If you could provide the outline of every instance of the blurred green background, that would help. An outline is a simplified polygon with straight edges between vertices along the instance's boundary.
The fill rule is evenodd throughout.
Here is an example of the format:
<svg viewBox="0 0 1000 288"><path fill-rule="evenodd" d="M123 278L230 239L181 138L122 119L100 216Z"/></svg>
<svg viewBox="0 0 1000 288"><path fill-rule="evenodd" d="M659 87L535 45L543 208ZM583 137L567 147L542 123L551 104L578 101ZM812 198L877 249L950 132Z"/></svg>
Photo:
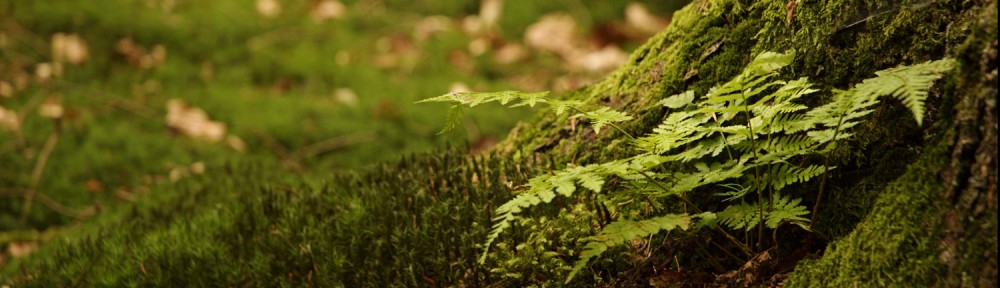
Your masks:
<svg viewBox="0 0 1000 288"><path fill-rule="evenodd" d="M220 1L166 0L36 1L0 0L0 249L0 264L31 251L50 227L70 227L158 193L168 193L175 184L236 162L318 181L333 171L357 168L448 145L464 147L474 154L500 141L517 121L529 119L531 111L485 106L470 114L460 128L443 135L435 135L444 122L446 107L429 104L414 105L414 101L458 90L486 91L513 90L558 92L585 86L627 60L627 53L669 22L670 14L684 1L394 1L270 0Z"/></svg>

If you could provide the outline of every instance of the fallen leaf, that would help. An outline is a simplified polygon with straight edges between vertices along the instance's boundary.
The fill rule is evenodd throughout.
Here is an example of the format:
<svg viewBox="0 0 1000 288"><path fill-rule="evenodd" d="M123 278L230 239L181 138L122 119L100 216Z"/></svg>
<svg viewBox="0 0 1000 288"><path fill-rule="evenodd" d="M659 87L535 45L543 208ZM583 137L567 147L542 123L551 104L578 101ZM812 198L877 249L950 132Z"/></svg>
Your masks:
<svg viewBox="0 0 1000 288"><path fill-rule="evenodd" d="M455 28L451 19L445 16L436 15L438 16L431 16L423 18L414 24L413 33L415 39L419 41L423 41L433 36L442 32L450 31Z"/></svg>
<svg viewBox="0 0 1000 288"><path fill-rule="evenodd" d="M516 43L507 43L502 46L494 52L493 57L495 64L506 65L513 64L521 61L525 59L529 55L527 49L523 45Z"/></svg>
<svg viewBox="0 0 1000 288"><path fill-rule="evenodd" d="M64 109L55 98L48 98L45 102L40 105L38 111L41 116L48 118L54 119L58 119L62 117L64 113Z"/></svg>
<svg viewBox="0 0 1000 288"><path fill-rule="evenodd" d="M204 173L205 169L205 165L204 163L199 161L191 164L189 170L194 174L200 174Z"/></svg>
<svg viewBox="0 0 1000 288"><path fill-rule="evenodd" d="M339 88L334 90L333 97L334 100L339 103L344 104L351 107L357 107L358 103L358 99L356 93L352 89L346 88Z"/></svg>
<svg viewBox="0 0 1000 288"><path fill-rule="evenodd" d="M65 62L63 61L76 65L81 64L87 60L89 55L87 45L85 41L81 37L76 34L71 34L57 33L52 35L51 46L53 61L58 63Z"/></svg>
<svg viewBox="0 0 1000 288"><path fill-rule="evenodd" d="M246 152L247 148L247 146L243 140L237 136L235 135L227 135L226 140L227 143L230 147L239 152Z"/></svg>
<svg viewBox="0 0 1000 288"><path fill-rule="evenodd" d="M37 247L37 243L33 242L21 241L14 241L8 243L7 252L11 257L16 258L26 256L32 253Z"/></svg>
<svg viewBox="0 0 1000 288"><path fill-rule="evenodd" d="M488 38L484 37L478 37L471 41L468 45L468 50L472 56L478 56L483 54L489 50L490 46L490 42Z"/></svg>
<svg viewBox="0 0 1000 288"><path fill-rule="evenodd" d="M35 71L36 76L41 82L45 82L52 78L55 73L55 66L51 63L46 62L44 63L37 63Z"/></svg>
<svg viewBox="0 0 1000 288"><path fill-rule="evenodd" d="M170 99L167 104L167 113L166 120L168 127L192 138L197 138L206 139L215 142L222 140L226 134L226 125L220 122L210 120L207 114L203 110L189 105L178 99Z"/></svg>
<svg viewBox="0 0 1000 288"><path fill-rule="evenodd" d="M447 57L449 62L452 66L458 70L463 72L470 73L475 69L475 63L473 62L473 58L469 54L462 50L455 50L448 53Z"/></svg>
<svg viewBox="0 0 1000 288"><path fill-rule="evenodd" d="M147 49L141 45L137 44L130 37L126 37L119 40L116 44L115 51L124 56L127 62L135 66L145 69L153 68L161 65L165 60L167 56L167 51L165 46L161 45L154 45L151 52L147 53Z"/></svg>
<svg viewBox="0 0 1000 288"><path fill-rule="evenodd" d="M8 82L4 81L0 81L0 98L9 98L13 96L15 91L13 85Z"/></svg>
<svg viewBox="0 0 1000 288"><path fill-rule="evenodd" d="M488 28L485 22L477 15L470 15L463 18L461 22L461 26L462 30L466 35L470 36L475 37L483 35L487 32Z"/></svg>
<svg viewBox="0 0 1000 288"><path fill-rule="evenodd" d="M104 190L103 183L100 181L96 179L90 179L86 181L85 180L84 185L85 189L89 192L99 192Z"/></svg>
<svg viewBox="0 0 1000 288"><path fill-rule="evenodd" d="M460 82L453 82L449 87L449 93L472 92L470 91L472 91L470 87L464 83Z"/></svg>
<svg viewBox="0 0 1000 288"><path fill-rule="evenodd" d="M629 26L649 34L654 34L664 29L668 25L668 21L665 19L657 17L650 13L643 4L632 2L627 5L625 12L626 21Z"/></svg>
<svg viewBox="0 0 1000 288"><path fill-rule="evenodd" d="M20 121L18 116L15 111L5 109L4 107L0 106L0 127L3 127L7 129L15 132L20 130Z"/></svg>
<svg viewBox="0 0 1000 288"><path fill-rule="evenodd" d="M556 92L565 92L575 90L584 86L591 84L591 81L588 80L576 75L567 75L561 76L553 80L552 90Z"/></svg>
<svg viewBox="0 0 1000 288"><path fill-rule="evenodd" d="M590 51L578 50L573 53L577 55L567 58L570 70L580 70L593 73L603 73L614 69L627 62L629 55L617 46L610 45L598 50Z"/></svg>
<svg viewBox="0 0 1000 288"><path fill-rule="evenodd" d="M543 16L539 21L528 26L524 34L525 44L536 49L552 52L562 55L570 53L576 49L574 46L578 41L576 37L576 23L573 17L567 14L561 13L554 13Z"/></svg>
<svg viewBox="0 0 1000 288"><path fill-rule="evenodd" d="M495 28L502 14L503 2L502 0L483 0L480 5L479 17L485 26L489 29Z"/></svg>
<svg viewBox="0 0 1000 288"><path fill-rule="evenodd" d="M265 18L273 18L279 15L281 11L280 4L275 0L258 0L256 4L256 9L259 15Z"/></svg>
<svg viewBox="0 0 1000 288"><path fill-rule="evenodd" d="M311 15L314 21L318 23L325 22L332 19L341 19L346 14L347 10L346 6L342 2L331 0L324 0L312 6Z"/></svg>

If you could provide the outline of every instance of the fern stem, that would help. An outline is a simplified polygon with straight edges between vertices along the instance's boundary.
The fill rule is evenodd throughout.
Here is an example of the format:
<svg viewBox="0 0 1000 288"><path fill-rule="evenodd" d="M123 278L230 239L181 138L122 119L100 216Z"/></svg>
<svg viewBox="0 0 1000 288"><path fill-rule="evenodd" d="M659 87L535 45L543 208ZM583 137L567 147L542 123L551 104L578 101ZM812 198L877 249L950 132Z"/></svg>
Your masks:
<svg viewBox="0 0 1000 288"><path fill-rule="evenodd" d="M728 239L736 245L743 252L749 257L753 255L748 247L741 242L737 239L728 233L720 227L716 226L716 230L724 235ZM653 178L647 173L644 171L636 171L665 192L670 191L663 184ZM696 213L703 213L700 209L687 199L683 197L678 196L686 205L691 207Z"/></svg>
<svg viewBox="0 0 1000 288"><path fill-rule="evenodd" d="M764 216L764 212L763 193L761 187L761 178L758 165L754 165L755 181L755 187L758 197L759 215L760 221L758 225L757 249L761 249L764 232L763 230ZM760 158L757 152L758 145L757 147L754 135L755 136L751 120L753 115L751 115L748 108L749 104L746 98L746 94L741 91L741 94L744 106L744 111L747 118L747 126L749 133L749 137L751 144L751 148L755 161Z"/></svg>
<svg viewBox="0 0 1000 288"><path fill-rule="evenodd" d="M841 129L843 123L844 115L842 115L838 121L837 128L831 141L833 146L824 159L824 167L823 177L821 181L819 189L817 198L812 210L812 214L810 218L810 229L811 231L814 224L819 210L819 206L821 202L824 193L825 187L828 177L829 164L829 160L832 154L837 147L837 138Z"/></svg>

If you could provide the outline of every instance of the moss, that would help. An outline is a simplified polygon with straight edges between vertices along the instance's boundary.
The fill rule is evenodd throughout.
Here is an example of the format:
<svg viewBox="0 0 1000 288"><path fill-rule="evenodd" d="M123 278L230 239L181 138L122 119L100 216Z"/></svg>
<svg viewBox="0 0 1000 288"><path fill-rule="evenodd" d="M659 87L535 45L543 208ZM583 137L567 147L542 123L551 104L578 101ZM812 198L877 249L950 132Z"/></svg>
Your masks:
<svg viewBox="0 0 1000 288"><path fill-rule="evenodd" d="M939 252L937 236L946 204L940 196L943 186L938 177L948 158L948 135L940 135L934 147L924 152L918 161L910 165L905 174L894 181L882 192L868 216L856 226L850 234L828 246L821 259L804 261L798 265L786 283L790 287L852 287L857 286L908 287L917 283L935 283L942 275L945 267L936 259Z"/></svg>

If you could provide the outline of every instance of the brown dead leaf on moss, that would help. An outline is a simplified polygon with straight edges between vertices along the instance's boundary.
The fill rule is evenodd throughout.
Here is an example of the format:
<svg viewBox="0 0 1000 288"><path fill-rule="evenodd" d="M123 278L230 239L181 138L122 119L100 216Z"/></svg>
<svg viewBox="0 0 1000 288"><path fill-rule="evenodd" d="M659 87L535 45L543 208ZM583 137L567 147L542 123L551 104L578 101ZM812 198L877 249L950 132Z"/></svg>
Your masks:
<svg viewBox="0 0 1000 288"><path fill-rule="evenodd" d="M658 17L649 12L643 4L633 2L628 4L625 11L625 18L626 22L629 26L645 33L648 35L652 35L666 28L669 23L669 19Z"/></svg>
<svg viewBox="0 0 1000 288"><path fill-rule="evenodd" d="M576 44L578 41L576 34L577 25L575 19L570 15L563 13L553 13L544 16L537 22L528 26L524 34L524 43L530 47L543 51L552 52L561 55L565 55L577 50Z"/></svg>
<svg viewBox="0 0 1000 288"><path fill-rule="evenodd" d="M281 7L280 3L276 0L258 0L255 7L258 14L264 18L274 18L278 16L281 12Z"/></svg>
<svg viewBox="0 0 1000 288"><path fill-rule="evenodd" d="M4 128L11 131L15 131L15 132L20 130L20 120L18 116L16 111L8 110L1 106L0 107L0 128Z"/></svg>
<svg viewBox="0 0 1000 288"><path fill-rule="evenodd" d="M320 23L335 19L341 19L347 14L347 7L339 1L331 0L325 0L317 3L313 6L310 12L311 17L315 22Z"/></svg>
<svg viewBox="0 0 1000 288"><path fill-rule="evenodd" d="M89 56L87 43L77 34L71 34L57 33L52 36L51 45L52 55L53 61L58 63L67 62L71 64L77 65L81 64L87 60Z"/></svg>
<svg viewBox="0 0 1000 288"><path fill-rule="evenodd" d="M167 104L167 112L166 121L168 127L182 134L192 138L205 139L215 142L222 140L226 135L226 124L219 122L210 120L206 112L199 108L191 106L178 99L170 99Z"/></svg>
<svg viewBox="0 0 1000 288"><path fill-rule="evenodd" d="M124 57L129 64L145 69L148 69L160 66L166 59L167 54L166 47L158 44L153 46L150 52L146 47L134 42L133 38L127 37L121 39L116 43L115 50L118 54Z"/></svg>
<svg viewBox="0 0 1000 288"><path fill-rule="evenodd" d="M437 15L435 16L429 16L420 20L414 24L412 33L414 38L418 41L424 41L438 34L453 30L455 26L452 20L445 16Z"/></svg>
<svg viewBox="0 0 1000 288"><path fill-rule="evenodd" d="M17 258L26 256L30 254L35 251L38 246L36 242L20 241L14 241L8 243L7 250L7 254L13 258Z"/></svg>
<svg viewBox="0 0 1000 288"><path fill-rule="evenodd" d="M520 62L527 58L529 55L529 51L522 45L518 43L507 43L503 45L494 51L493 57L494 63L501 65L508 65Z"/></svg>

